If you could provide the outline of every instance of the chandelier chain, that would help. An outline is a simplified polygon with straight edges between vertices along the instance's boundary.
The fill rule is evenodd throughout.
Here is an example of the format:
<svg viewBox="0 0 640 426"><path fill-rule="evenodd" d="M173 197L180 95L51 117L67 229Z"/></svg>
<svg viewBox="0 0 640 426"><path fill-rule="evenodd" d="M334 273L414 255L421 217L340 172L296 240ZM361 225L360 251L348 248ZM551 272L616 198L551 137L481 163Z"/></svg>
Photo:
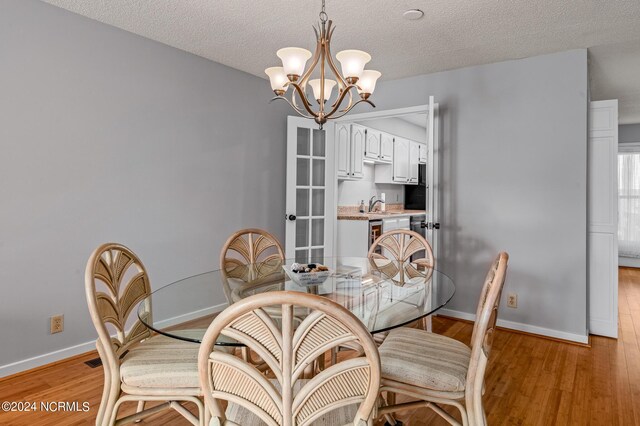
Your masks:
<svg viewBox="0 0 640 426"><path fill-rule="evenodd" d="M322 0L322 4L321 11L319 15L320 19L321 22L324 23L327 21L328 17L328 16L325 11L325 0Z"/></svg>

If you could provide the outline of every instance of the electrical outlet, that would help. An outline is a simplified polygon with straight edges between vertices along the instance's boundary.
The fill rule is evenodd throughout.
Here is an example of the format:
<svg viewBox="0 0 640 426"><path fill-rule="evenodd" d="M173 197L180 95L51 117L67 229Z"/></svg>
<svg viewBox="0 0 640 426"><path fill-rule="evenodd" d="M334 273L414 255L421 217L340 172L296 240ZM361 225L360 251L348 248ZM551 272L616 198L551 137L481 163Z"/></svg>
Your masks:
<svg viewBox="0 0 640 426"><path fill-rule="evenodd" d="M55 315L50 318L50 333L53 334L63 332L64 328L64 315Z"/></svg>
<svg viewBox="0 0 640 426"><path fill-rule="evenodd" d="M517 308L517 294L515 293L509 293L507 296L507 306L511 308Z"/></svg>

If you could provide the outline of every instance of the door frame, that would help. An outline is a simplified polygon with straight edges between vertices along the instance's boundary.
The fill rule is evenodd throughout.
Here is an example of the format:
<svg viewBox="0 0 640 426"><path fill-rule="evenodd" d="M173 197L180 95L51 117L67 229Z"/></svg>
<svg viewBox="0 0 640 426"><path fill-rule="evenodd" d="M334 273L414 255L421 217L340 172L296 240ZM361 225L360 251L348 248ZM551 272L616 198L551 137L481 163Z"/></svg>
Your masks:
<svg viewBox="0 0 640 426"><path fill-rule="evenodd" d="M425 113L429 116L430 105L433 106L434 116L434 122L432 126L427 125L426 134L426 139L428 146L428 152L432 152L435 157L438 147L439 130L436 115L439 111L439 104L435 102L433 96L429 96L429 104L383 110L379 110L361 113L350 114L333 121L338 122L350 122L362 120L367 120L379 118L391 118L403 115ZM334 213L332 221L337 222L337 205L338 183L337 169L335 166L333 177L335 182L334 186L332 208ZM429 186L434 188L439 189L439 171L437 162L435 162L432 176L433 182L429 181ZM427 221L432 223L439 222L439 218L437 212L431 211L427 211ZM435 256L437 252L437 232L432 232L432 249ZM334 231L333 240L333 252L335 253L337 249L337 226L333 226ZM439 209L439 201L437 196L429 203ZM335 146L333 151L336 152ZM433 130L433 134L429 133ZM433 142L434 146L430 146Z"/></svg>

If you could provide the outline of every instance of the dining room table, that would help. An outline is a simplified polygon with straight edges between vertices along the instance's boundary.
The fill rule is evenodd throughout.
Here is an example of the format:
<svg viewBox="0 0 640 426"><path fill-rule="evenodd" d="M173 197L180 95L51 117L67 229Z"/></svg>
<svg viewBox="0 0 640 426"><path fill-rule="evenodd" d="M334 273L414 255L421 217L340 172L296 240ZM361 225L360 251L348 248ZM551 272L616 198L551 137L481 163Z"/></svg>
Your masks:
<svg viewBox="0 0 640 426"><path fill-rule="evenodd" d="M208 326L218 312L230 305L255 294L277 291L289 291L315 294L329 299L344 307L357 317L373 335L411 324L435 313L450 302L455 292L455 284L449 276L429 265L391 260L375 260L368 258L338 257L324 257L302 265L315 266L316 273L295 273L292 269L300 268L301 264L294 259L271 259L251 264L234 262L222 268L183 278L154 290L138 306L138 317L146 327L162 335L189 342L200 343ZM216 343L221 346L243 346L230 338L222 335ZM296 317L304 320L305 311L295 312Z"/></svg>

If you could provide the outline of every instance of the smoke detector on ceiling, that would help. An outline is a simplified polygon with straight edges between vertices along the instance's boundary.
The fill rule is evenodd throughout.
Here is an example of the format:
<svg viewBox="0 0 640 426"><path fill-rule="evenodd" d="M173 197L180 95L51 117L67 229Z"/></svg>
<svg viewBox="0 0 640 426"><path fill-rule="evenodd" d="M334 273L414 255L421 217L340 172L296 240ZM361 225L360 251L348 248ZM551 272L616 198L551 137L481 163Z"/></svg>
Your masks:
<svg viewBox="0 0 640 426"><path fill-rule="evenodd" d="M419 9L412 9L408 10L403 13L403 17L408 20L417 20L421 19L424 15L423 11Z"/></svg>

